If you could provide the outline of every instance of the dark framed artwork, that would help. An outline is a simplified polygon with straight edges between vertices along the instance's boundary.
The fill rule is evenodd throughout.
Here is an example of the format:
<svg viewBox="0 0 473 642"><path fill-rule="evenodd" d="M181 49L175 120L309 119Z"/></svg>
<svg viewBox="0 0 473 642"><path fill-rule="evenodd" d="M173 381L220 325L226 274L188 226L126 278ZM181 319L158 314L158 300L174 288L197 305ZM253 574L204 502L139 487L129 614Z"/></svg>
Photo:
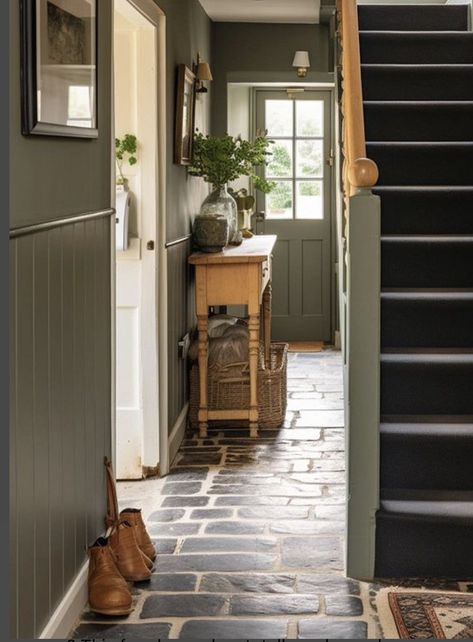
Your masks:
<svg viewBox="0 0 473 642"><path fill-rule="evenodd" d="M21 11L22 71L22 130L25 135L45 135L94 138L98 137L97 112L97 0L20 0Z"/></svg>
<svg viewBox="0 0 473 642"><path fill-rule="evenodd" d="M194 124L195 102L195 74L186 65L180 64L177 70L176 105L176 121L174 153L174 163L181 165L189 165L192 160L192 155Z"/></svg>

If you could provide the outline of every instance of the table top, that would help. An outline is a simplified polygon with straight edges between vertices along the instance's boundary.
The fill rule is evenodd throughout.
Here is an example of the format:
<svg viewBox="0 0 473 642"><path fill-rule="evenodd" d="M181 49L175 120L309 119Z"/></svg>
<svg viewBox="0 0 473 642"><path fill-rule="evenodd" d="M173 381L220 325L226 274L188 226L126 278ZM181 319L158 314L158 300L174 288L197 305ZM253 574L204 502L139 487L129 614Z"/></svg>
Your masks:
<svg viewBox="0 0 473 642"><path fill-rule="evenodd" d="M277 235L256 235L251 238L243 240L242 244L238 246L227 246L221 252L213 253L196 252L190 255L188 260L190 264L199 265L204 265L228 263L261 263L267 260L271 255L277 239Z"/></svg>

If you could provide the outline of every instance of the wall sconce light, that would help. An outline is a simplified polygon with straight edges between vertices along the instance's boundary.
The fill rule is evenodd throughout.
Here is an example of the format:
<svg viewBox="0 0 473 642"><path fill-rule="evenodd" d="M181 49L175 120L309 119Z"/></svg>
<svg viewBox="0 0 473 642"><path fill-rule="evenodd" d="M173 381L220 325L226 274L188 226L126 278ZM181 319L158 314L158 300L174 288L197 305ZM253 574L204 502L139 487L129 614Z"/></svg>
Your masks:
<svg viewBox="0 0 473 642"><path fill-rule="evenodd" d="M309 51L296 51L293 62L293 67L297 68L297 75L301 78L305 78L310 67Z"/></svg>
<svg viewBox="0 0 473 642"><path fill-rule="evenodd" d="M196 83L196 93L207 93L208 91L207 87L204 86L204 81L212 81L213 77L211 72L210 65L206 62L201 61L199 52L197 55L197 62L195 67Z"/></svg>

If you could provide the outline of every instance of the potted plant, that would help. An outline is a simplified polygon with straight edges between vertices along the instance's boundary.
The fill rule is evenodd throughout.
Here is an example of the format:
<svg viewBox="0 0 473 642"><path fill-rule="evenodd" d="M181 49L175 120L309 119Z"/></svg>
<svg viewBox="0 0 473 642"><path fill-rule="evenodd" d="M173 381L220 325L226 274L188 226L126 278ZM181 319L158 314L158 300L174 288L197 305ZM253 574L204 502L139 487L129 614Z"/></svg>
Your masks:
<svg viewBox="0 0 473 642"><path fill-rule="evenodd" d="M117 178L117 184L126 187L128 179L125 178L123 174L123 165L126 161L131 167L137 163L137 139L135 135L129 134L125 134L123 138L115 138L115 150L116 162L119 175Z"/></svg>
<svg viewBox="0 0 473 642"><path fill-rule="evenodd" d="M214 231L224 226L216 226L216 221L225 217L228 222L228 241L232 244L241 244L242 237L239 231L237 205L235 200L228 192L228 183L237 179L242 176L248 176L254 188L269 193L275 185L258 174L257 171L268 164L268 158L271 154L269 148L272 143L267 137L266 132L258 132L254 141L243 140L241 136L233 137L227 134L221 137L205 135L198 131L194 135L194 145L193 160L189 170L190 175L201 177L208 183L212 185L212 191L202 204L200 213L196 220L200 238L198 242L202 249L206 251L204 235L206 226ZM215 251L227 244L214 238L209 240L207 251Z"/></svg>

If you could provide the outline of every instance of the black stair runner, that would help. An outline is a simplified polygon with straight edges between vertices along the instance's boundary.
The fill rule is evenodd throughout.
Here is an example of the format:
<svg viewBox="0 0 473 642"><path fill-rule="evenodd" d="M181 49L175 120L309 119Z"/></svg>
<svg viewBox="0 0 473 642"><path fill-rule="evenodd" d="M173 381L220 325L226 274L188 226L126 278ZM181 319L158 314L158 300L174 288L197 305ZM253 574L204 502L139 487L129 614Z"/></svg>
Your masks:
<svg viewBox="0 0 473 642"><path fill-rule="evenodd" d="M381 370L381 505L377 515L376 570L377 577L452 577L458 579L473 577L473 33L468 31L468 9L466 5L407 6L365 5L359 7L360 35L367 155L377 162L381 175L375 191L381 198L382 221Z"/></svg>

